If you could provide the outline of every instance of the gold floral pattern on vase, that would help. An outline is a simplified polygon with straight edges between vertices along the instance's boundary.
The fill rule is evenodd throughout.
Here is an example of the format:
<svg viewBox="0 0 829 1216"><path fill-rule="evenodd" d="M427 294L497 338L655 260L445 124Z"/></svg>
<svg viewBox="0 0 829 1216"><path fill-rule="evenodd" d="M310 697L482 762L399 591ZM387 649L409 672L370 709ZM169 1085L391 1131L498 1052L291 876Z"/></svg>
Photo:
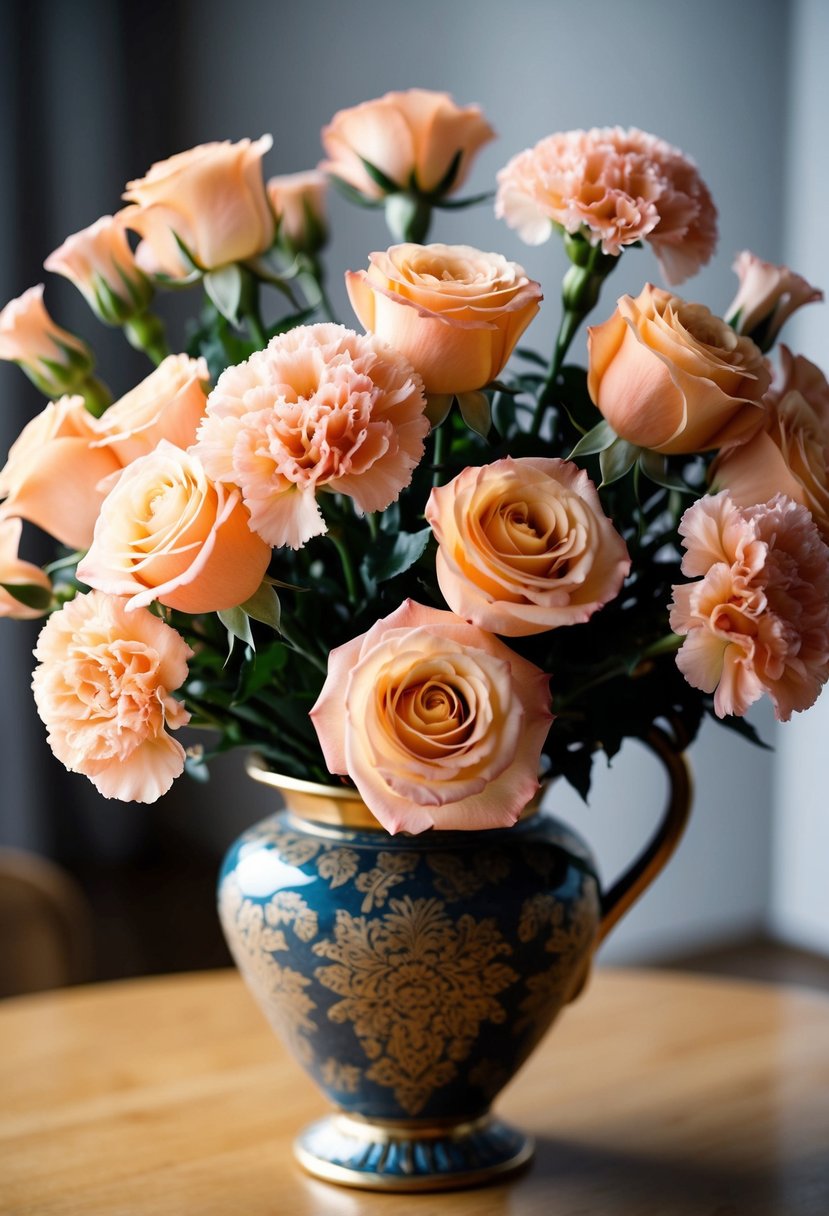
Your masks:
<svg viewBox="0 0 829 1216"><path fill-rule="evenodd" d="M328 1018L337 1023L351 1022L367 1059L373 1062L364 1075L371 1081L393 1090L395 1099L408 1115L417 1115L435 1091L456 1077L458 1063L466 1058L483 1022L504 1023L507 1013L495 997L518 980L518 974L500 959L513 952L491 918L477 921L467 913L454 922L446 913L444 902L433 898L414 899L408 896L391 900L383 917L352 916L342 908L337 911L334 939L316 942L313 953L331 962L315 969L316 980L342 998L328 1009Z"/></svg>
<svg viewBox="0 0 829 1216"><path fill-rule="evenodd" d="M405 880L407 876L411 875L418 865L419 857L418 853L381 851L377 855L377 865L370 870L359 875L356 880L356 889L365 895L360 910L363 914L368 914L375 908L383 907L391 889Z"/></svg>
<svg viewBox="0 0 829 1216"><path fill-rule="evenodd" d="M300 940L307 942L317 935L318 928L317 915L296 892L279 892L266 904L245 897L235 877L230 875L222 882L219 893L219 913L225 935L237 966L254 992L270 1024L286 1041L299 1060L307 1064L313 1057L308 1038L317 1029L311 1014L317 1006L306 991L313 982L298 971L276 961L272 954L290 950L283 926L289 926Z"/></svg>
<svg viewBox="0 0 829 1216"><path fill-rule="evenodd" d="M465 858L446 852L430 853L427 858L428 864L436 876L434 883L436 890L449 902L469 898L488 886L497 885L510 875L510 861L503 851L492 849L482 849Z"/></svg>
<svg viewBox="0 0 829 1216"><path fill-rule="evenodd" d="M578 967L580 959L589 966L600 913L600 899L597 882L591 881L585 885L579 896L569 906L550 893L538 893L527 899L522 906L518 929L519 940L523 943L531 942L542 932L549 933L543 949L557 958L541 972L526 978L527 995L520 1003L519 1008L523 1015L515 1023L515 1034L533 1025L546 1025L546 1016L550 1009L556 1009L574 999L585 980L585 966Z"/></svg>

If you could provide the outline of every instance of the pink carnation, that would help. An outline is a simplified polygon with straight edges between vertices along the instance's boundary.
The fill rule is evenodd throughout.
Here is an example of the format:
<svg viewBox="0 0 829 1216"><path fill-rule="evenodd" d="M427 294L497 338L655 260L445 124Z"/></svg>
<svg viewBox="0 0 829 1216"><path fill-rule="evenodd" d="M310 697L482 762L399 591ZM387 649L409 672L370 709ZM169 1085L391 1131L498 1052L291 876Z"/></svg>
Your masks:
<svg viewBox="0 0 829 1216"><path fill-rule="evenodd" d="M717 241L717 213L709 192L692 161L664 141L636 129L596 128L552 135L514 157L498 175L497 213L530 244L539 244L549 238L554 222L570 233L582 232L593 245L600 244L604 254L618 255L625 246L645 239L653 248L667 283L678 284L711 258Z"/></svg>
<svg viewBox="0 0 829 1216"><path fill-rule="evenodd" d="M324 489L350 496L359 512L382 511L397 499L423 455L423 440L429 430L422 381L404 357L371 335L362 336L332 323L294 329L276 338L244 363L224 371L210 395L195 449L212 480L238 486L251 516L250 527L271 545L300 548L312 537L327 531L317 500L317 492Z"/></svg>
<svg viewBox="0 0 829 1216"><path fill-rule="evenodd" d="M740 510L726 492L699 500L684 515L679 529L687 552L682 564L683 574L703 576L698 582L675 586L670 621L673 631L687 638L677 656L677 664L692 687L715 693L714 707L719 718L729 714L741 716L765 693L772 699L778 720L787 721L793 712L810 708L829 676L829 553L807 509L779 493L770 502Z"/></svg>
<svg viewBox="0 0 829 1216"><path fill-rule="evenodd" d="M171 694L187 679L187 660L193 654L179 634L144 607L128 612L124 601L95 590L75 598L51 616L41 632L34 654L40 664L34 671L33 689L38 712L48 729L48 741L55 755L70 771L85 774L105 797L149 803L158 799L184 769L185 749L166 732L187 724L190 714Z"/></svg>

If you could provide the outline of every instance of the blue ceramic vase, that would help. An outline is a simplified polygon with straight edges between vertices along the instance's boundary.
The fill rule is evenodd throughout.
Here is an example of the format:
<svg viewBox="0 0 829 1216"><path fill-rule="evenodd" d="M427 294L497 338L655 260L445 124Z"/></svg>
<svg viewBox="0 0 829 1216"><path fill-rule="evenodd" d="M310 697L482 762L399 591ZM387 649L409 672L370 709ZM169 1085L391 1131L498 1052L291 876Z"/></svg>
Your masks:
<svg viewBox="0 0 829 1216"><path fill-rule="evenodd" d="M483 832L443 832L390 836L372 817L354 791L281 778L252 763L251 775L280 788L286 806L242 835L225 857L218 886L221 924L237 965L272 1026L337 1110L299 1133L294 1152L306 1170L331 1182L390 1190L434 1189L471 1185L517 1169L533 1155L530 1138L491 1115L490 1106L562 1009L584 986L597 942L663 865L677 840L688 808L685 769L672 751L672 794L662 827L650 848L613 890L603 896L590 850L572 831L532 804L514 828Z"/></svg>

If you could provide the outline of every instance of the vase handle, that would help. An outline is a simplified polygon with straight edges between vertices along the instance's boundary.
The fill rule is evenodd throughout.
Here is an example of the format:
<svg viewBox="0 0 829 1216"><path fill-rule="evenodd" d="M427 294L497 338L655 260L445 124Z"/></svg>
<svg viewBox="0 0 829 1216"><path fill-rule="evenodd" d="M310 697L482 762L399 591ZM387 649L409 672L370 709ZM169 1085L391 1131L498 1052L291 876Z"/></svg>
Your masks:
<svg viewBox="0 0 829 1216"><path fill-rule="evenodd" d="M669 780L668 798L659 826L645 850L601 897L601 916L595 944L597 948L621 918L657 877L673 854L685 829L691 807L692 793L691 779L679 731L679 739L675 740L655 726L643 741L662 763Z"/></svg>

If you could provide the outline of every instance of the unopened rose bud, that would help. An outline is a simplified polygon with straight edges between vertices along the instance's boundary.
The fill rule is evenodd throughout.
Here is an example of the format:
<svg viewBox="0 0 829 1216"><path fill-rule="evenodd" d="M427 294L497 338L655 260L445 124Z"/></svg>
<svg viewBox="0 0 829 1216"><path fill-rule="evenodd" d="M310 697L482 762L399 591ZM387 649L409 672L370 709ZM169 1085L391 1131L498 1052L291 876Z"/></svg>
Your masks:
<svg viewBox="0 0 829 1216"><path fill-rule="evenodd" d="M77 390L89 377L94 362L91 350L84 342L56 325L49 315L43 303L44 286L40 284L27 290L19 297L9 302L0 313L0 359L17 363L41 391L51 399Z"/></svg>
<svg viewBox="0 0 829 1216"><path fill-rule="evenodd" d="M751 337L763 352L770 349L784 323L793 312L804 304L824 300L823 292L813 287L802 277L786 267L765 262L749 251L741 251L732 266L740 281L739 290L725 317L737 333Z"/></svg>
<svg viewBox="0 0 829 1216"><path fill-rule="evenodd" d="M19 558L18 551L22 528L21 519L0 517L0 617L10 617L20 619L29 619L41 616L51 597L51 579L40 567Z"/></svg>
<svg viewBox="0 0 829 1216"><path fill-rule="evenodd" d="M327 178L321 172L315 170L306 172L274 177L267 182L267 194L277 222L277 244L290 256L300 253L314 255L322 249L327 240L326 207Z"/></svg>
<svg viewBox="0 0 829 1216"><path fill-rule="evenodd" d="M145 311L153 295L153 289L147 278L137 265L128 241L125 227L115 218L106 215L86 229L72 235L45 260L45 269L68 278L80 290L95 313L107 324L122 326L129 320Z"/></svg>

